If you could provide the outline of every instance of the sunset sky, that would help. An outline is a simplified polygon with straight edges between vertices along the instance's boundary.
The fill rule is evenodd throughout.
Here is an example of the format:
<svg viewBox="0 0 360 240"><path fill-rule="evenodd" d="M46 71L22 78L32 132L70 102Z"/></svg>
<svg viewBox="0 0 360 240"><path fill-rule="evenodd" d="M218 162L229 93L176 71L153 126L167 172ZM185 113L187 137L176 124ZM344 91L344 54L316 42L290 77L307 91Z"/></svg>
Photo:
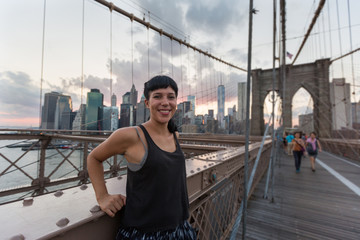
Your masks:
<svg viewBox="0 0 360 240"><path fill-rule="evenodd" d="M92 88L98 88L104 94L105 106L110 104L110 78L112 78L112 90L117 96L117 107L121 104L123 94L129 91L133 82L141 98L143 88L143 84L148 78L157 74L167 74L174 77L179 86L179 102L185 100L188 94L196 95L197 101L196 114L204 114L209 109L216 109L216 89L219 84L225 84L226 109L237 103L237 83L246 81L246 73L216 62L167 39L135 22L115 12L111 13L107 8L91 0L85 0L84 31L84 41L82 41L82 0L58 0L46 1L44 46L42 40L43 34L44 0L0 1L0 83L0 126L39 126L40 88L42 83L42 97L46 92L57 91L72 96L74 111L79 108L81 102L86 103L86 93ZM197 1L185 0L172 1L160 0L113 0L114 4L138 17L144 18L152 24L226 61L243 68L247 68L248 21L248 1L228 0L201 0ZM349 25L347 1L339 1L340 27L337 21L336 0L328 0L313 31L296 64L310 62L320 58L334 58L350 51ZM272 67L272 1L266 0L254 1L254 6L259 12L254 15L252 69L261 68L266 69ZM287 51L295 55L318 5L318 0L305 0L301 1L287 1ZM360 16L355 10L360 8L360 1L350 0L350 9L352 37L352 49L360 48ZM343 72L340 60L334 63L330 72L330 77L345 77L348 83L353 83L350 56L343 60ZM293 102L293 115L308 113L312 109L307 91L299 91ZM360 85L360 61L359 52L353 55L355 80L355 85ZM84 88L81 92L82 60L83 62ZM271 108L269 104L264 108L265 114L271 112ZM359 86L356 90L356 98L359 102L360 91ZM42 60L43 58L43 82L41 83ZM112 75L109 71L112 64ZM42 58L42 46L44 50Z"/></svg>

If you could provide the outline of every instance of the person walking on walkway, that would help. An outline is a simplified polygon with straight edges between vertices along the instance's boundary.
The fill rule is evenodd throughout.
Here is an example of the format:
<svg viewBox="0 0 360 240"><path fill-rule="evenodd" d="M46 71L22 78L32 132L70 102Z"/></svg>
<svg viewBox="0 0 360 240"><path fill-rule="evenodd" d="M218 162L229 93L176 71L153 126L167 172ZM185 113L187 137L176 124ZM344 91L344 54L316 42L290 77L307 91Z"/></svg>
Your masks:
<svg viewBox="0 0 360 240"><path fill-rule="evenodd" d="M312 132L306 142L306 150L308 154L311 164L311 168L314 173L315 171L315 162L318 152L322 152L322 148L320 142L316 137L316 133L314 132Z"/></svg>
<svg viewBox="0 0 360 240"><path fill-rule="evenodd" d="M295 162L296 173L300 173L301 159L305 150L305 147L304 142L301 138L301 133L299 132L297 132L295 133L295 137L292 141L292 149Z"/></svg>
<svg viewBox="0 0 360 240"><path fill-rule="evenodd" d="M294 138L294 137L291 133L287 133L289 134L286 136L287 145L287 149L288 155L292 155L293 144L292 141Z"/></svg>
<svg viewBox="0 0 360 240"><path fill-rule="evenodd" d="M89 175L95 191L96 198L101 209L110 216L113 217L120 210L120 226L116 240L149 240L157 239L196 240L196 233L187 220L189 216L189 205L186 176L185 159L178 140L177 128L172 118L176 111L178 90L176 82L168 76L155 76L144 84L145 106L150 109L150 119L142 125L134 127L122 128L115 131L108 138L90 153L87 160ZM109 194L105 185L103 169L103 161L117 154L123 154L128 163L126 190L126 196Z"/></svg>

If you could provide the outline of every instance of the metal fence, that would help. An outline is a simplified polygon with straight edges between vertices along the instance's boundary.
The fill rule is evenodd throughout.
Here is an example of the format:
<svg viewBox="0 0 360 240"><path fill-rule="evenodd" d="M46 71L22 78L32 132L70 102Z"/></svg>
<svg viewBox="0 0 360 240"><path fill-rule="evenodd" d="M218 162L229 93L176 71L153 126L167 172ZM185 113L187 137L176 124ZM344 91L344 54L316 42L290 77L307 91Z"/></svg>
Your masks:
<svg viewBox="0 0 360 240"><path fill-rule="evenodd" d="M190 216L189 221L198 233L198 239L226 239L232 228L242 201L243 195L244 171L244 155L245 151L239 136L228 136L215 135L211 136L187 136L180 140L183 148L187 155L187 181L190 205ZM10 195L22 191L32 191L32 195L46 193L50 187L74 181L79 185L89 182L86 170L86 160L88 152L105 139L102 135L90 136L75 136L56 133L32 134L2 134L0 139L26 140L30 139L35 140L21 156L11 160L4 154L0 155L10 165L3 170L1 174L6 174L13 167L32 183L27 186L1 191L0 196ZM68 226L61 228L55 239L76 239L76 236L84 236L84 232L88 235L93 237L102 232L110 233L109 237L101 236L105 239L112 239L116 224L115 219L111 220L104 214L96 214L96 224L94 224L95 216L88 216L88 210L80 211L85 215L80 224L75 222L70 222ZM271 140L267 140L263 146L261 157L256 169L249 196L265 172L269 163L271 148ZM33 176L25 171L18 163L34 148L38 148L39 157L37 161L38 167L37 173ZM115 157L106 163L106 172L109 177L120 175L125 168L121 166L123 161L119 157ZM250 145L249 160L249 172L251 172L261 144L255 137ZM54 176L65 163L77 176L55 180ZM46 170L48 166L49 148L51 148L52 154L56 153L60 160L53 165L51 170ZM63 152L58 144L58 140L72 141L72 147ZM66 205L62 206L58 201L62 214L71 216L71 212ZM78 163L74 163L70 158L76 151L80 151ZM46 233L48 237L56 233ZM116 180L120 185L123 180ZM93 199L94 195L85 198ZM43 221L46 221L46 217L42 216ZM52 201L50 196L48 201Z"/></svg>

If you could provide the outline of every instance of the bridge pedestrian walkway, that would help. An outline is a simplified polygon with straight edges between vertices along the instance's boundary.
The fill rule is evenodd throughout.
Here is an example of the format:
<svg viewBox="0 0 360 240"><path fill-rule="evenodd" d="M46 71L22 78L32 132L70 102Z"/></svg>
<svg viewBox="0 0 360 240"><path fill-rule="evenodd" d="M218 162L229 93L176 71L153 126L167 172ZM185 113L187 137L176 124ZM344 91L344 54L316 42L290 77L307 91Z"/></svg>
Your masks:
<svg viewBox="0 0 360 240"><path fill-rule="evenodd" d="M269 190L269 199L263 199L266 177L264 177L258 185L248 204L246 239L360 239L360 162L348 160L323 152L318 155L318 160L316 163L316 172L311 172L310 161L308 157L302 159L301 172L296 174L293 157L284 154L283 152L275 167L274 203L271 203L271 191ZM242 233L241 226L237 234L237 239L241 239Z"/></svg>

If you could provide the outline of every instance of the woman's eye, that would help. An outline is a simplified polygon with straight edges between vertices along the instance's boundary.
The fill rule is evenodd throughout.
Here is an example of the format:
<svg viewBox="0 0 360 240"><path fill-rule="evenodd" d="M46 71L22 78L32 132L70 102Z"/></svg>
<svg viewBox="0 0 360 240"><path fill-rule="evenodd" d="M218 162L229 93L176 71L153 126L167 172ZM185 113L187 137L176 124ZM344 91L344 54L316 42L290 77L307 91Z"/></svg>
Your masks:
<svg viewBox="0 0 360 240"><path fill-rule="evenodd" d="M153 97L157 99L161 97L157 95Z"/></svg>
<svg viewBox="0 0 360 240"><path fill-rule="evenodd" d="M170 96L167 98L171 99L175 99L175 97L174 96Z"/></svg>

